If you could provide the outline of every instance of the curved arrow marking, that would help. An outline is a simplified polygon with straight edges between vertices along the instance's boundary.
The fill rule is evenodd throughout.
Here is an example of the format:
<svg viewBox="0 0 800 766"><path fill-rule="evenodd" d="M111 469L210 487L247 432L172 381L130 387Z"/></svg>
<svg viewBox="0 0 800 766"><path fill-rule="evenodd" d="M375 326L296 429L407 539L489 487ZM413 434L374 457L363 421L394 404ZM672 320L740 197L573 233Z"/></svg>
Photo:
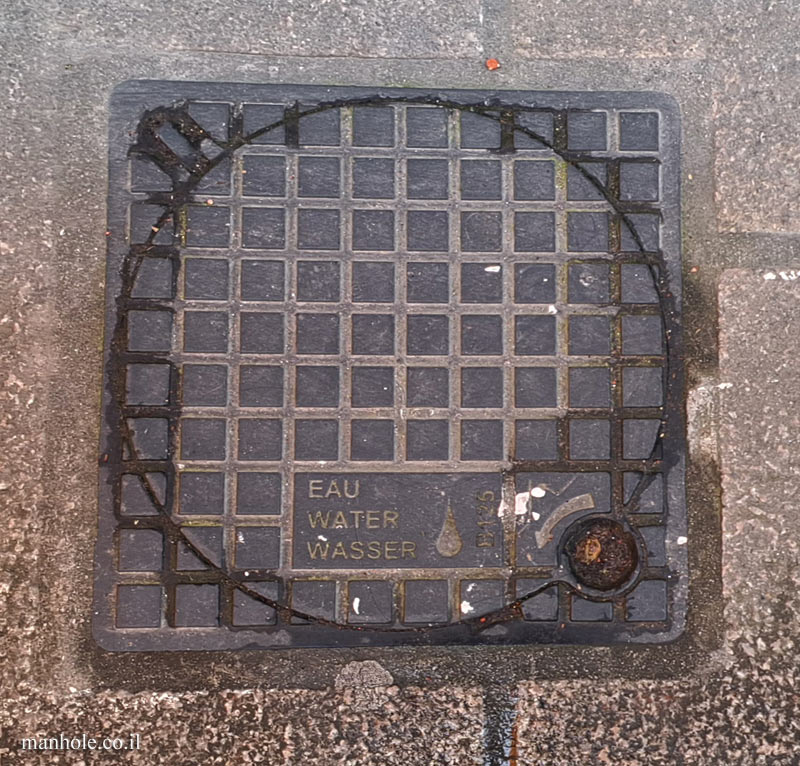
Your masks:
<svg viewBox="0 0 800 766"><path fill-rule="evenodd" d="M561 520L570 515L580 511L595 509L595 503L592 494L587 493L574 497L557 507L553 513L546 519L540 530L536 532L535 537L538 547L541 548L552 540L554 528Z"/></svg>

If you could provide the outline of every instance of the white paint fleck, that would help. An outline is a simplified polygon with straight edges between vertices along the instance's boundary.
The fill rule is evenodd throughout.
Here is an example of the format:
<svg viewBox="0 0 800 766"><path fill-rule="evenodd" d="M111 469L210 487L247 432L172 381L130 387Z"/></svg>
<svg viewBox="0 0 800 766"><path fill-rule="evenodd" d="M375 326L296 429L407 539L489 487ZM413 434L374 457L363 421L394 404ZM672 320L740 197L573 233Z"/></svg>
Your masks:
<svg viewBox="0 0 800 766"><path fill-rule="evenodd" d="M323 535L318 535L317 539L322 541L326 541L329 539Z"/></svg>
<svg viewBox="0 0 800 766"><path fill-rule="evenodd" d="M528 514L529 512L534 520L539 520L540 514L530 508L529 502L532 492L523 492L515 494L515 515L520 516Z"/></svg>
<svg viewBox="0 0 800 766"><path fill-rule="evenodd" d="M779 274L781 278L785 281L792 281L797 280L800 276L800 271L796 270L789 270L785 271L780 271Z"/></svg>
<svg viewBox="0 0 800 766"><path fill-rule="evenodd" d="M530 493L526 491L515 495L515 515L525 515L528 511L528 502L529 504Z"/></svg>
<svg viewBox="0 0 800 766"><path fill-rule="evenodd" d="M245 542L244 537L241 531L237 533L237 542L242 544Z"/></svg>
<svg viewBox="0 0 800 766"><path fill-rule="evenodd" d="M486 267L485 266L485 271L491 273L496 273L500 272L502 266L498 265L491 265Z"/></svg>
<svg viewBox="0 0 800 766"><path fill-rule="evenodd" d="M540 486L535 486L537 487L532 488L530 492L531 496L537 498L542 498L546 495L546 491L544 487Z"/></svg>
<svg viewBox="0 0 800 766"><path fill-rule="evenodd" d="M684 545L688 542L688 538L684 536L679 536L676 541L678 545Z"/></svg>
<svg viewBox="0 0 800 766"><path fill-rule="evenodd" d="M777 279L777 275L775 273L771 272L767 272L764 276L764 280L768 281Z"/></svg>
<svg viewBox="0 0 800 766"><path fill-rule="evenodd" d="M555 305L551 304L549 305L548 306L548 314L555 314L557 313L557 309Z"/></svg>
<svg viewBox="0 0 800 766"><path fill-rule="evenodd" d="M356 615L360 614L360 598L356 596L353 600L352 605L353 610Z"/></svg>
<svg viewBox="0 0 800 766"><path fill-rule="evenodd" d="M712 389L719 389L724 390L732 388L734 384L731 382L724 382L717 384L700 386L695 390L704 392L708 391ZM746 387L745 390L749 391L750 389ZM777 382L775 381L769 381L772 382Z"/></svg>
<svg viewBox="0 0 800 766"><path fill-rule="evenodd" d="M474 609L471 604L467 600L463 600L460 605L462 614L467 614L474 611Z"/></svg>

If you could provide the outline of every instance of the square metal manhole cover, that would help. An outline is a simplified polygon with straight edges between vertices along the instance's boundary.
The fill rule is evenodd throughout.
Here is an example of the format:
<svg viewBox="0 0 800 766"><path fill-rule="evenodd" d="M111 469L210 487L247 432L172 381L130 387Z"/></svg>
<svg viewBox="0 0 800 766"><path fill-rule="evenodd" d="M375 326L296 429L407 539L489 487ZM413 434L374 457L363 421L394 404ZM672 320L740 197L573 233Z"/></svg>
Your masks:
<svg viewBox="0 0 800 766"><path fill-rule="evenodd" d="M424 643L611 643L669 641L685 623L687 580L680 320L679 121L675 103L660 94L451 91L135 82L117 88L111 106L106 362L94 635L108 649L186 649Z"/></svg>

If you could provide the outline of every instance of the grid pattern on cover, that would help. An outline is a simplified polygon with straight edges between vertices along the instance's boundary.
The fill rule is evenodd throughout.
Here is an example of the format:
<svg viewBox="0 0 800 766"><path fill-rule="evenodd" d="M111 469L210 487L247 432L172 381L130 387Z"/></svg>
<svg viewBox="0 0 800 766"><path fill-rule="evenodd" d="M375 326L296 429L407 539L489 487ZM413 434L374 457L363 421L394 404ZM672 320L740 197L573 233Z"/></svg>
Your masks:
<svg viewBox="0 0 800 766"><path fill-rule="evenodd" d="M641 462L654 452L664 401L664 339L658 299L646 253L659 251L660 216L659 113L654 110L523 110L515 122L561 150L557 152L494 117L428 105L348 106L322 111L263 135L203 178L184 221L175 222L181 262L155 255L144 260L133 289L134 297L172 302L173 313L143 306L127 314L128 351L164 351L177 372L178 392L168 365L132 362L127 368L127 406L152 408L148 417L130 417L138 459L170 459L179 474L171 490L163 473L152 472L151 487L174 494L173 509L193 543L222 569L244 570L269 598L284 599L329 619L382 624L444 622L463 616L464 593L494 609L530 586L555 563L552 550L538 551L516 526L515 578L430 577L351 581L340 575L288 584L294 473L315 470L494 472L518 464L517 492L541 483L556 470L608 478L606 511L617 498L630 498ZM117 539L118 572L168 571L157 585L124 581L118 596L124 614L151 613L165 588L171 625L273 625L275 612L217 581L212 568L157 529L123 525ZM551 589L526 604L526 620L666 620L666 587L650 578L644 610L611 604L574 606ZM225 141L234 115L240 113L246 133L285 115L287 104L192 103L193 117ZM131 161L130 244L145 242L161 209L142 202L143 194L168 188L152 168L135 156ZM148 516L138 480L123 474L121 515ZM653 551L664 550L658 481L648 507ZM353 613L353 595L362 589L377 615ZM174 394L180 399L179 423L157 415ZM639 242L596 185L608 190L635 229ZM166 229L155 237L156 246L173 243ZM435 603L438 616L425 616L422 605ZM664 566L654 554L653 579Z"/></svg>
<svg viewBox="0 0 800 766"><path fill-rule="evenodd" d="M614 405L603 374L585 368L607 369L608 358L625 354L633 366L653 366L663 354L657 302L648 268L613 263L608 250L637 250L624 229L621 242L613 243L619 225L591 182L560 160L535 158L537 151L497 157L485 150L499 145L500 123L473 114L475 137L444 109L364 107L346 115L325 112L310 141L344 141L334 147L303 144L296 150L253 147L238 159L231 200L190 209L182 267L182 296L177 301L175 358L182 366L184 419L223 416L237 421L229 444L206 448L237 463L326 460L333 467L353 461L433 461L452 466L473 460L492 468L511 459L568 459L567 435L559 449L554 419L577 407L607 409ZM449 131L447 147L408 147L408 120L395 119L410 111L435 114ZM415 419L442 423L423 450L413 443ZM530 419L553 421L552 436L530 440L524 434ZM652 249L657 249L656 214L636 225ZM604 183L617 159L582 164ZM193 423L184 424L184 460L204 459L192 448ZM364 119L374 130L354 146L360 112L379 112ZM577 447L580 459L610 459L610 449ZM657 173L650 185L622 186L624 191L657 196ZM641 310L622 321L626 303L649 303L650 322ZM246 435L251 429L270 436L251 448ZM604 113L588 113L602 118L602 131L615 122ZM647 404L660 405L657 381ZM228 191L227 179L203 193ZM369 144L392 141L384 150ZM599 138L585 145L606 147ZM360 172L363 163L382 163ZM635 163L657 171L658 165Z"/></svg>

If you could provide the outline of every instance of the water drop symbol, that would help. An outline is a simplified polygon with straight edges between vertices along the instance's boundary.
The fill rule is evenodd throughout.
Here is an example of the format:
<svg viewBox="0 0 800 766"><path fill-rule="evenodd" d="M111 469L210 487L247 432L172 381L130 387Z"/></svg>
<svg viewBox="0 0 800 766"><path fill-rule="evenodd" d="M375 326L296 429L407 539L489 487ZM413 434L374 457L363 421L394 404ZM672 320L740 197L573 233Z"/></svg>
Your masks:
<svg viewBox="0 0 800 766"><path fill-rule="evenodd" d="M451 506L448 501L446 517L436 543L436 550L443 556L449 558L455 556L461 551L463 544L462 539L457 527L456 522Z"/></svg>

